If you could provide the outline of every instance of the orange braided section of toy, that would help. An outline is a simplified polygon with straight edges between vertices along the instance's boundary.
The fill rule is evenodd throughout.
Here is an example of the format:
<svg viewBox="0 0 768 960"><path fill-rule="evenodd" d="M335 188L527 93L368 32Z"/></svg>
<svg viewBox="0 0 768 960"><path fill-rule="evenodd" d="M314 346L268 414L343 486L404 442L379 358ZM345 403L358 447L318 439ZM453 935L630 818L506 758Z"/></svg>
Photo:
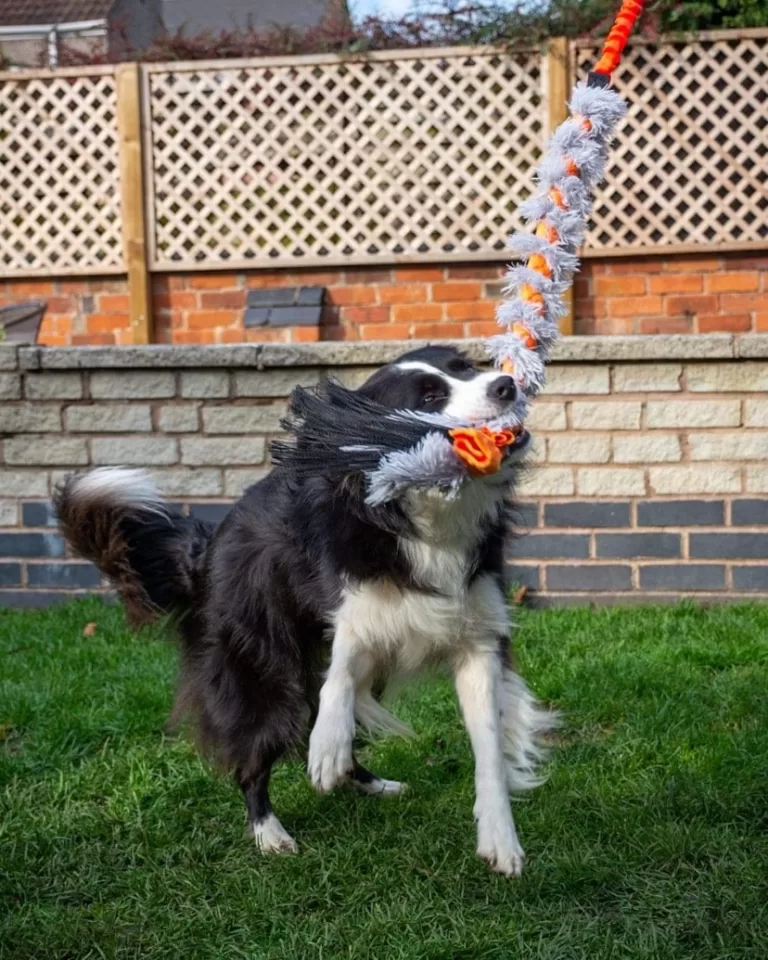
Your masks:
<svg viewBox="0 0 768 960"><path fill-rule="evenodd" d="M643 11L643 0L623 0L620 10L604 44L601 57L594 68L593 72L605 75L611 75L618 65L633 28Z"/></svg>

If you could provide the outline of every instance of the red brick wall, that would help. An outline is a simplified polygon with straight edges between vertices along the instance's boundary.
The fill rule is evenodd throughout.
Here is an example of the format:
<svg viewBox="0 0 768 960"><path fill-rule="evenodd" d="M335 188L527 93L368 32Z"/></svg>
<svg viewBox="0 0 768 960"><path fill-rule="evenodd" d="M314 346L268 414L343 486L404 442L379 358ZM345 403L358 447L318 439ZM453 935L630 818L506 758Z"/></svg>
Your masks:
<svg viewBox="0 0 768 960"><path fill-rule="evenodd" d="M501 266L480 265L463 267L421 266L385 269L350 268L345 270L264 271L234 274L192 274L154 279L155 321L158 341L178 343L256 341L272 340L453 338L484 336L495 330L494 303L500 293ZM308 328L243 330L242 319L248 289L296 285L320 285L326 287L326 304L320 329Z"/></svg>
<svg viewBox="0 0 768 960"><path fill-rule="evenodd" d="M258 271L247 273L201 273L155 276L153 284L156 341L168 343L228 343L251 340L458 338L493 334L495 302L501 294L502 265L470 264L458 266L415 266L386 269L351 268L342 270ZM724 254L719 256L651 257L585 261L575 284L575 333L584 334L768 332L768 254ZM47 298L49 306L40 341L51 346L70 344L124 344L130 342L126 280L120 278L71 280L0 282L0 306L32 297ZM242 320L248 288L315 284L327 287L326 305L321 328L243 329Z"/></svg>
<svg viewBox="0 0 768 960"><path fill-rule="evenodd" d="M40 333L39 342L48 346L87 345L125 345L132 342L128 314L129 305L127 281L123 277L95 278L48 280L0 280L0 308L32 299L47 300L48 307Z"/></svg>
<svg viewBox="0 0 768 960"><path fill-rule="evenodd" d="M768 256L761 254L724 254L718 257L690 256L616 259L605 261L586 261L575 285L575 324L577 334L648 334L671 333L768 332Z"/></svg>

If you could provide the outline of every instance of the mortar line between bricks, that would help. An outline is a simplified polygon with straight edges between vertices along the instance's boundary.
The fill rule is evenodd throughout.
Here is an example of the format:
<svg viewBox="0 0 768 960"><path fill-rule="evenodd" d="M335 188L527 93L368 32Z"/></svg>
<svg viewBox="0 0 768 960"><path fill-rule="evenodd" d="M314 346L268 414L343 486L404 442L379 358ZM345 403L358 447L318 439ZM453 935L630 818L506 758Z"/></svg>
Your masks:
<svg viewBox="0 0 768 960"><path fill-rule="evenodd" d="M756 534L765 535L768 539L768 533L765 525L759 524L753 524L749 525L739 525L728 527L724 526L716 527L699 527L688 531L693 534L709 534L732 535L737 536L741 534L758 535Z"/></svg>
<svg viewBox="0 0 768 960"><path fill-rule="evenodd" d="M529 566L536 563L540 563L547 566L594 567L630 566L641 558L629 557L595 558L552 557L543 558L513 557L507 563L514 566ZM680 564L682 558L656 558L650 557L641 559L647 563L654 565L663 563L669 565ZM696 561L696 562L717 564L723 562L722 560ZM768 565L768 559L764 562Z"/></svg>
<svg viewBox="0 0 768 960"><path fill-rule="evenodd" d="M554 601L560 607L563 601L568 601L567 605L592 608L601 606L601 599L619 600L621 603L612 605L624 605L629 599L640 604L646 603L675 605L682 599L691 599L703 604L710 602L721 604L743 603L748 602L754 603L761 594L754 592L741 591L730 594L723 590L716 591L708 589L702 591L682 590L678 591L642 589L638 591L597 591L593 592L577 591L572 592L559 590L550 592L537 591L534 600L534 608L537 598L547 601Z"/></svg>
<svg viewBox="0 0 768 960"><path fill-rule="evenodd" d="M684 531L693 532L729 532L733 529L738 530L745 529L741 526L733 528L723 521L715 523L711 522L702 523L690 522L686 523L654 524L648 524L640 525L638 516L638 526L629 528L606 528L605 532L656 533L680 533ZM700 502L707 502L716 503L719 501L706 501L702 498ZM764 529L764 525L756 524L760 529ZM685 499L690 500L690 495Z"/></svg>
<svg viewBox="0 0 768 960"><path fill-rule="evenodd" d="M700 566L718 566L728 562L725 558L707 558L695 559L689 564L685 564L682 557L666 558L643 557L641 558L631 558L633 562L637 562L639 566L643 567L648 566ZM768 558L763 562L768 566ZM751 564L754 561L747 561Z"/></svg>

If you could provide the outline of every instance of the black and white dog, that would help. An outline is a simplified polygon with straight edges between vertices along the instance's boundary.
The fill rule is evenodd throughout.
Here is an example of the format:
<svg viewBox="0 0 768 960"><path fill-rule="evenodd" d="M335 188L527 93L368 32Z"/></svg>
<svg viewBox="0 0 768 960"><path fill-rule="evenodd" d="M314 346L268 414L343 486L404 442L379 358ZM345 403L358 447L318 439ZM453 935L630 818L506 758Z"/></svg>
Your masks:
<svg viewBox="0 0 768 960"><path fill-rule="evenodd" d="M412 490L385 506L366 506L363 477L334 481L320 473L298 482L281 466L248 490L217 530L167 509L142 471L108 467L69 477L57 493L56 506L63 531L75 549L95 562L115 583L134 622L148 620L162 612L174 613L183 651L179 708L194 718L203 746L234 773L243 791L254 836L264 853L298 849L272 810L267 792L272 764L309 737L308 772L314 786L323 793L349 781L365 794L398 794L403 786L370 773L357 762L352 749L357 722L370 729L404 731L374 694L390 680L442 663L451 670L476 762L477 851L497 872L519 875L524 859L513 820L508 791L535 787L541 751L536 737L549 727L552 717L538 706L509 660L509 619L502 578L508 499L528 435L522 434L500 473L468 482L453 501L432 490ZM493 419L515 400L515 383L509 376L480 371L463 355L450 347L431 346L407 354L370 377L359 392L389 408L436 412L479 421Z"/></svg>

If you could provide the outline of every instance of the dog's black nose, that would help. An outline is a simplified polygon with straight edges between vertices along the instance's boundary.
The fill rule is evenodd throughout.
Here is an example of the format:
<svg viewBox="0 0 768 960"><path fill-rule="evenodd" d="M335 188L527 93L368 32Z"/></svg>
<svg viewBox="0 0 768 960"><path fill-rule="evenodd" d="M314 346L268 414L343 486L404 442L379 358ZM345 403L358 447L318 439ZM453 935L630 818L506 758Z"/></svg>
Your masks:
<svg viewBox="0 0 768 960"><path fill-rule="evenodd" d="M500 403L509 404L515 400L517 390L515 381L511 376L503 375L494 380L489 386L488 390L488 394L490 398Z"/></svg>

